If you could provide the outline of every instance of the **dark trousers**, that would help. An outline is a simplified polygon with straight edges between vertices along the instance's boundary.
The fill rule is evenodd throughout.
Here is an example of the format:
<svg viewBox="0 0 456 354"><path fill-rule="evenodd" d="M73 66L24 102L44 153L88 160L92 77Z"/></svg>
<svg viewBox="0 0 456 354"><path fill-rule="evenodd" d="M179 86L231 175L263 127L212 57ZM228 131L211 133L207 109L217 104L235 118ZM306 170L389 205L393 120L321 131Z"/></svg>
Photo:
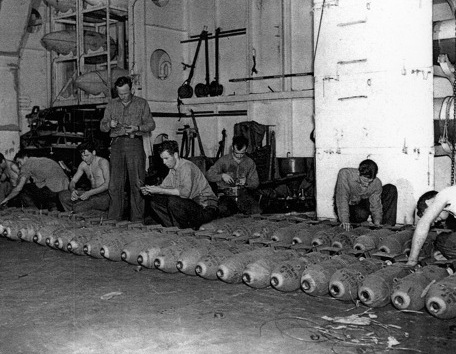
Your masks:
<svg viewBox="0 0 456 354"><path fill-rule="evenodd" d="M124 200L125 185L128 178L130 194L130 221L142 221L144 217L144 200L141 194L140 189L141 183L145 182L145 155L142 138L117 137L113 139L111 146L110 165L110 182L109 186L110 204L108 215L108 219L122 220L125 205Z"/></svg>
<svg viewBox="0 0 456 354"><path fill-rule="evenodd" d="M387 225L396 225L397 207L397 202L398 196L397 189L393 184L388 184L383 186L381 197L382 207L383 211L383 215L382 224ZM363 222L367 220L371 213L370 208L370 204L368 199L362 199L360 203L356 205L350 205L349 210L351 223L359 223Z"/></svg>
<svg viewBox="0 0 456 354"><path fill-rule="evenodd" d="M189 228L198 229L203 224L209 222L218 217L218 209L214 207L208 207L204 208L193 200L189 199L181 198L177 196L157 195L154 195L147 197L147 202L150 203L150 210L152 218L163 226L168 227L175 226L182 229Z"/></svg>
<svg viewBox="0 0 456 354"><path fill-rule="evenodd" d="M253 191L245 190L238 196L237 201L234 197L228 196L220 196L219 201L219 205L220 217L227 217L238 213L242 213L248 215L261 214L262 210L258 201Z"/></svg>
<svg viewBox="0 0 456 354"><path fill-rule="evenodd" d="M60 204L58 197L58 193L52 191L46 186L39 188L33 183L26 183L23 188L20 195L20 199L25 201L28 200L32 200L36 207L40 209L48 209L55 206L61 211L64 211Z"/></svg>
<svg viewBox="0 0 456 354"><path fill-rule="evenodd" d="M108 210L110 200L108 192L106 191L92 196L86 200L81 200L71 201L71 193L68 189L64 191L61 191L58 195L60 201L65 211L72 211L75 213L81 213L85 211L97 210L104 211Z"/></svg>

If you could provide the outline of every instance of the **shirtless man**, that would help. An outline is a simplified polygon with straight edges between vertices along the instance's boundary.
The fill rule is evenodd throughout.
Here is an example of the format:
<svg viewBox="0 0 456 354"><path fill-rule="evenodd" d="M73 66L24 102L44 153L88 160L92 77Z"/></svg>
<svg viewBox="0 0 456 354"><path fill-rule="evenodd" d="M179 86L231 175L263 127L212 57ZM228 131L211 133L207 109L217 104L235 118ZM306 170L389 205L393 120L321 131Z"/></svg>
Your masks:
<svg viewBox="0 0 456 354"><path fill-rule="evenodd" d="M456 186L452 186L444 189L440 192L432 191L427 192L420 197L417 204L417 214L420 218L415 229L412 241L412 245L407 265L414 266L418 263L418 259L420 251L428 236L429 230L434 223L446 220L451 215L456 216ZM447 258L456 258L456 233L446 233L437 236L434 246L438 250Z"/></svg>
<svg viewBox="0 0 456 354"><path fill-rule="evenodd" d="M96 210L107 211L109 207L110 197L109 199L108 188L110 179L109 162L104 158L96 156L96 148L91 142L83 143L78 146L78 150L81 154L82 160L77 171L70 182L69 186L69 190L65 190L59 193L59 199L65 211L72 211L76 213L91 210ZM76 190L76 185L84 173L90 181L91 185L91 189L87 191L82 191Z"/></svg>
<svg viewBox="0 0 456 354"><path fill-rule="evenodd" d="M17 186L18 179L19 175L19 167L12 161L6 159L2 153L0 153L0 201L4 200L7 195L11 192L13 188Z"/></svg>

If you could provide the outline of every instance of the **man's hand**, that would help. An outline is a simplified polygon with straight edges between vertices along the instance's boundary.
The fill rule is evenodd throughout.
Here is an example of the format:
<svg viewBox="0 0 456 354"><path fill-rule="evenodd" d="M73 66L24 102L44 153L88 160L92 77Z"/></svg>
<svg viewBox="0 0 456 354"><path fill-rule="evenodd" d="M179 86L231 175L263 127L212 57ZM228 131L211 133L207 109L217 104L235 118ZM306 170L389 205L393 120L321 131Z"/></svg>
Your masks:
<svg viewBox="0 0 456 354"><path fill-rule="evenodd" d="M130 126L126 126L125 129L126 133L129 134L136 133L134 132L138 131L138 127L136 126L128 125Z"/></svg>
<svg viewBox="0 0 456 354"><path fill-rule="evenodd" d="M0 206L5 206L7 204L8 200L6 197L5 199L4 199L0 202Z"/></svg>
<svg viewBox="0 0 456 354"><path fill-rule="evenodd" d="M352 227L350 223L341 223L340 227L341 226L345 231L349 231L353 228Z"/></svg>
<svg viewBox="0 0 456 354"><path fill-rule="evenodd" d="M151 186L147 185L140 188L142 194L145 195L152 194L156 194L158 192L159 188L160 187L155 186Z"/></svg>
<svg viewBox="0 0 456 354"><path fill-rule="evenodd" d="M222 177L222 180L226 183L231 185L234 184L234 180L233 180L232 176L228 175L230 174L223 173L221 177Z"/></svg>
<svg viewBox="0 0 456 354"><path fill-rule="evenodd" d="M112 128L116 128L118 124L118 121L114 120L111 120L110 123L110 127Z"/></svg>
<svg viewBox="0 0 456 354"><path fill-rule="evenodd" d="M90 198L91 194L89 191L84 192L81 196L80 194L79 199L83 200L84 201Z"/></svg>
<svg viewBox="0 0 456 354"><path fill-rule="evenodd" d="M419 261L412 259L409 258L406 264L408 266L414 267L415 266L419 263L417 262Z"/></svg>
<svg viewBox="0 0 456 354"><path fill-rule="evenodd" d="M77 191L75 189L71 194L71 201L75 201L79 199L79 195Z"/></svg>

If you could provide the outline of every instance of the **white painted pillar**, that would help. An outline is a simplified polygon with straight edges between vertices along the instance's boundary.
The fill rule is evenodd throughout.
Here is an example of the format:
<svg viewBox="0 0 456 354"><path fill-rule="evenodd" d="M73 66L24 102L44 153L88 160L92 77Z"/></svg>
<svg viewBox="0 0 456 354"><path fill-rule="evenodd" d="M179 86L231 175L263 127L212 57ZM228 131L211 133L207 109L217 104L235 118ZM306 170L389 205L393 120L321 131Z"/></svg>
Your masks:
<svg viewBox="0 0 456 354"><path fill-rule="evenodd" d="M315 76L316 154L317 193L317 215L321 218L334 218L333 199L334 187L339 169L343 167L357 167L363 159L372 158L379 166L379 177L384 184L391 183L396 185L399 193L397 223L413 223L416 200L422 193L434 187L433 157L433 78L432 55L432 0L314 0L314 42L316 46Z"/></svg>

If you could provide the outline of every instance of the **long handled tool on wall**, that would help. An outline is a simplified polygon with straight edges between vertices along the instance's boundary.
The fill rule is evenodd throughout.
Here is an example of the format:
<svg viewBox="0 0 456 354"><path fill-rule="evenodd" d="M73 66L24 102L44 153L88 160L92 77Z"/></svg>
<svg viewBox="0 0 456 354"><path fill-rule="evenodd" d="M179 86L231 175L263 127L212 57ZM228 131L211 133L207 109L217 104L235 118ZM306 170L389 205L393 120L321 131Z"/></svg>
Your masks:
<svg viewBox="0 0 456 354"><path fill-rule="evenodd" d="M178 90L178 94L179 98L183 99L184 98L191 98L193 95L193 89L191 86L191 81L193 77L197 59L201 45L202 40L204 36L207 36L207 30L205 26L204 28L200 35L195 53L191 67L190 71L189 76L185 82L180 86Z"/></svg>
<svg viewBox="0 0 456 354"><path fill-rule="evenodd" d="M211 82L210 87L210 93L209 91L210 96L218 96L222 95L223 91L223 86L219 84L219 42L220 28L217 28L215 32L215 77L214 81Z"/></svg>
<svg viewBox="0 0 456 354"><path fill-rule="evenodd" d="M206 77L205 79L206 83L198 83L195 87L195 95L198 97L205 97L209 95L210 83L210 79L209 58L208 37L208 33L206 32L204 37L205 45L205 63Z"/></svg>

